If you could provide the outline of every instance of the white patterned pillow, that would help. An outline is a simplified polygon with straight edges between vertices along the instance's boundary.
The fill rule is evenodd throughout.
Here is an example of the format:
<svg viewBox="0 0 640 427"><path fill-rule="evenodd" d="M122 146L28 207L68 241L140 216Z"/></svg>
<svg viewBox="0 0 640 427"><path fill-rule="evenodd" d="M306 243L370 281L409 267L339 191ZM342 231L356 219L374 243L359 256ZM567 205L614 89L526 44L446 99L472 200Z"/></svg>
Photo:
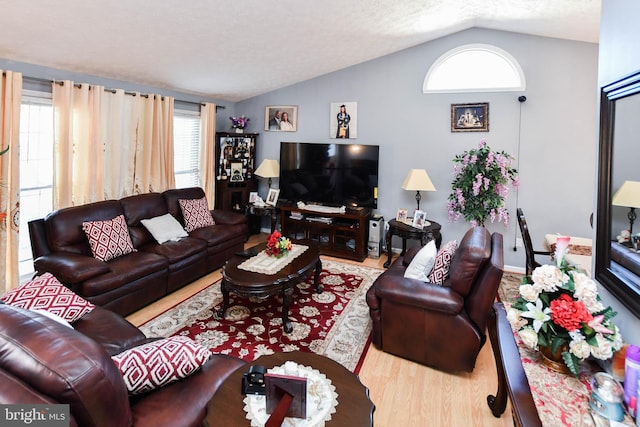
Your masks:
<svg viewBox="0 0 640 427"><path fill-rule="evenodd" d="M0 299L7 304L18 307L31 310L44 310L60 317L70 323L72 323L91 311L96 307L93 304L74 293L61 284L51 273L46 273L36 277L15 289L9 291L3 295Z"/></svg>
<svg viewBox="0 0 640 427"><path fill-rule="evenodd" d="M448 277L451 261L457 249L457 241L451 241L441 247L436 256L434 267L428 278L428 282L440 285L442 285L445 279Z"/></svg>
<svg viewBox="0 0 640 427"><path fill-rule="evenodd" d="M105 262L118 257L137 251L133 246L124 215L119 215L111 220L82 222L83 229L88 239L93 255L97 259Z"/></svg>
<svg viewBox="0 0 640 427"><path fill-rule="evenodd" d="M206 197L199 199L179 199L178 201L182 210L186 231L190 232L196 229L205 227L215 225L215 222L208 207Z"/></svg>
<svg viewBox="0 0 640 427"><path fill-rule="evenodd" d="M188 337L176 336L155 341L132 348L112 357L113 360L120 370L127 388L131 394L141 394L163 386L188 376L200 368L212 356L210 351Z"/></svg>

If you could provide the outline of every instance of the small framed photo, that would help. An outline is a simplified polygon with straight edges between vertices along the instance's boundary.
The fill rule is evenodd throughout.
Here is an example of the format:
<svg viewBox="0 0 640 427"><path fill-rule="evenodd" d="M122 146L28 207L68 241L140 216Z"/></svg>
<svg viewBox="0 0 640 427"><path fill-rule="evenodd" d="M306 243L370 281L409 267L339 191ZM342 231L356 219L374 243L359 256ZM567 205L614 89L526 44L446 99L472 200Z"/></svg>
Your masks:
<svg viewBox="0 0 640 427"><path fill-rule="evenodd" d="M230 167L231 173L230 181L233 182L240 182L244 181L243 170L242 172L243 167L243 163L241 162L232 162Z"/></svg>
<svg viewBox="0 0 640 427"><path fill-rule="evenodd" d="M405 208L399 208L397 212L396 219L397 222L401 222L402 223L406 222L406 221L408 217L408 210Z"/></svg>
<svg viewBox="0 0 640 427"><path fill-rule="evenodd" d="M451 132L489 132L489 103L468 103L466 104L451 104Z"/></svg>
<svg viewBox="0 0 640 427"><path fill-rule="evenodd" d="M357 102L332 102L330 105L330 138L341 139L357 139Z"/></svg>
<svg viewBox="0 0 640 427"><path fill-rule="evenodd" d="M258 192L250 192L249 195L249 202L250 204L254 204L257 200L258 194Z"/></svg>
<svg viewBox="0 0 640 427"><path fill-rule="evenodd" d="M297 106L267 106L265 110L265 131L286 131L293 132L297 131Z"/></svg>
<svg viewBox="0 0 640 427"><path fill-rule="evenodd" d="M277 202L279 195L280 190L278 189L274 189L270 188L267 197L266 204L271 206L275 206Z"/></svg>
<svg viewBox="0 0 640 427"><path fill-rule="evenodd" d="M423 228L425 224L426 214L425 212L420 210L416 210L414 213L413 219L412 226L419 229L423 229Z"/></svg>

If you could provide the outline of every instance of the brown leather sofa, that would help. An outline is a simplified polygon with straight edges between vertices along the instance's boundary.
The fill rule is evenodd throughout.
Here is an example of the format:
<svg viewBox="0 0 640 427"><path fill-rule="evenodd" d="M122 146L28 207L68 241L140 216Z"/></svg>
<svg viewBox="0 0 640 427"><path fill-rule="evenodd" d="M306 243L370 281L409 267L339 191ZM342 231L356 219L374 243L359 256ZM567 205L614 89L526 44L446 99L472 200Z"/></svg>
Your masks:
<svg viewBox="0 0 640 427"><path fill-rule="evenodd" d="M183 427L203 425L208 403L221 384L231 373L245 365L245 361L225 355L214 355L197 371L188 377L142 395L130 396L120 373L110 356L149 341L138 329L113 312L97 307L75 323L71 329L36 312L0 304L0 404L70 404L70 426L96 427L147 426Z"/></svg>
<svg viewBox="0 0 640 427"><path fill-rule="evenodd" d="M441 286L404 277L404 271L420 248L413 248L399 258L382 274L378 277L366 294L373 325L372 341L378 349L445 371L473 371L478 353L486 341L485 329L504 269L502 234L497 233L491 234L483 227L473 227L463 237L452 259L448 277Z"/></svg>
<svg viewBox="0 0 640 427"><path fill-rule="evenodd" d="M220 267L236 252L243 250L248 234L245 215L229 211L212 210L215 225L195 230L189 233L189 237L159 244L139 221L169 213L184 225L179 199L196 199L204 197L204 190L194 187L132 196L117 200L109 200L61 209L29 223L29 230L36 274L49 272L74 292L95 304L123 315L129 314ZM133 244L137 251L105 262L93 258L87 238L82 228L82 221L111 220L120 214L124 214Z"/></svg>

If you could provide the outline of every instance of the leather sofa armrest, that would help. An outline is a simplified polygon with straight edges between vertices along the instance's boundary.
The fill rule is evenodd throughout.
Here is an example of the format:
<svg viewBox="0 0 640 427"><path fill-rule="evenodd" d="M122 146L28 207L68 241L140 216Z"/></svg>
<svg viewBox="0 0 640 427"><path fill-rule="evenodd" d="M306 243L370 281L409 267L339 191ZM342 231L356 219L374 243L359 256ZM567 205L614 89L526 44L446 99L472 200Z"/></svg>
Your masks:
<svg viewBox="0 0 640 427"><path fill-rule="evenodd" d="M245 215L236 212L225 210L218 209L211 211L214 219L217 224L233 225L244 224L246 223L246 219Z"/></svg>
<svg viewBox="0 0 640 427"><path fill-rule="evenodd" d="M40 256L34 260L34 264L36 271L40 273L49 272L62 282L70 284L76 284L98 275L107 273L111 271L108 265L104 262L89 256L71 253L64 253L58 252Z"/></svg>
<svg viewBox="0 0 640 427"><path fill-rule="evenodd" d="M435 311L447 314L454 315L460 313L464 307L464 301L462 297L450 288L403 277L399 276L396 277L381 277L375 284L375 294L378 298L423 309L429 311Z"/></svg>

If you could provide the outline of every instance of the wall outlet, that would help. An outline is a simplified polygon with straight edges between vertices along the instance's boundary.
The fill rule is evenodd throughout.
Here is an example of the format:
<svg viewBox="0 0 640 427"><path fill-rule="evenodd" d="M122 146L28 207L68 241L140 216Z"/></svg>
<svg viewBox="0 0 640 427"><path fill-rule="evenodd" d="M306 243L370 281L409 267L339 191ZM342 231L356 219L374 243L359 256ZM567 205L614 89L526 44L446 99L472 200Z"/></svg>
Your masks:
<svg viewBox="0 0 640 427"><path fill-rule="evenodd" d="M523 247L523 242L522 238L516 238L516 247Z"/></svg>

